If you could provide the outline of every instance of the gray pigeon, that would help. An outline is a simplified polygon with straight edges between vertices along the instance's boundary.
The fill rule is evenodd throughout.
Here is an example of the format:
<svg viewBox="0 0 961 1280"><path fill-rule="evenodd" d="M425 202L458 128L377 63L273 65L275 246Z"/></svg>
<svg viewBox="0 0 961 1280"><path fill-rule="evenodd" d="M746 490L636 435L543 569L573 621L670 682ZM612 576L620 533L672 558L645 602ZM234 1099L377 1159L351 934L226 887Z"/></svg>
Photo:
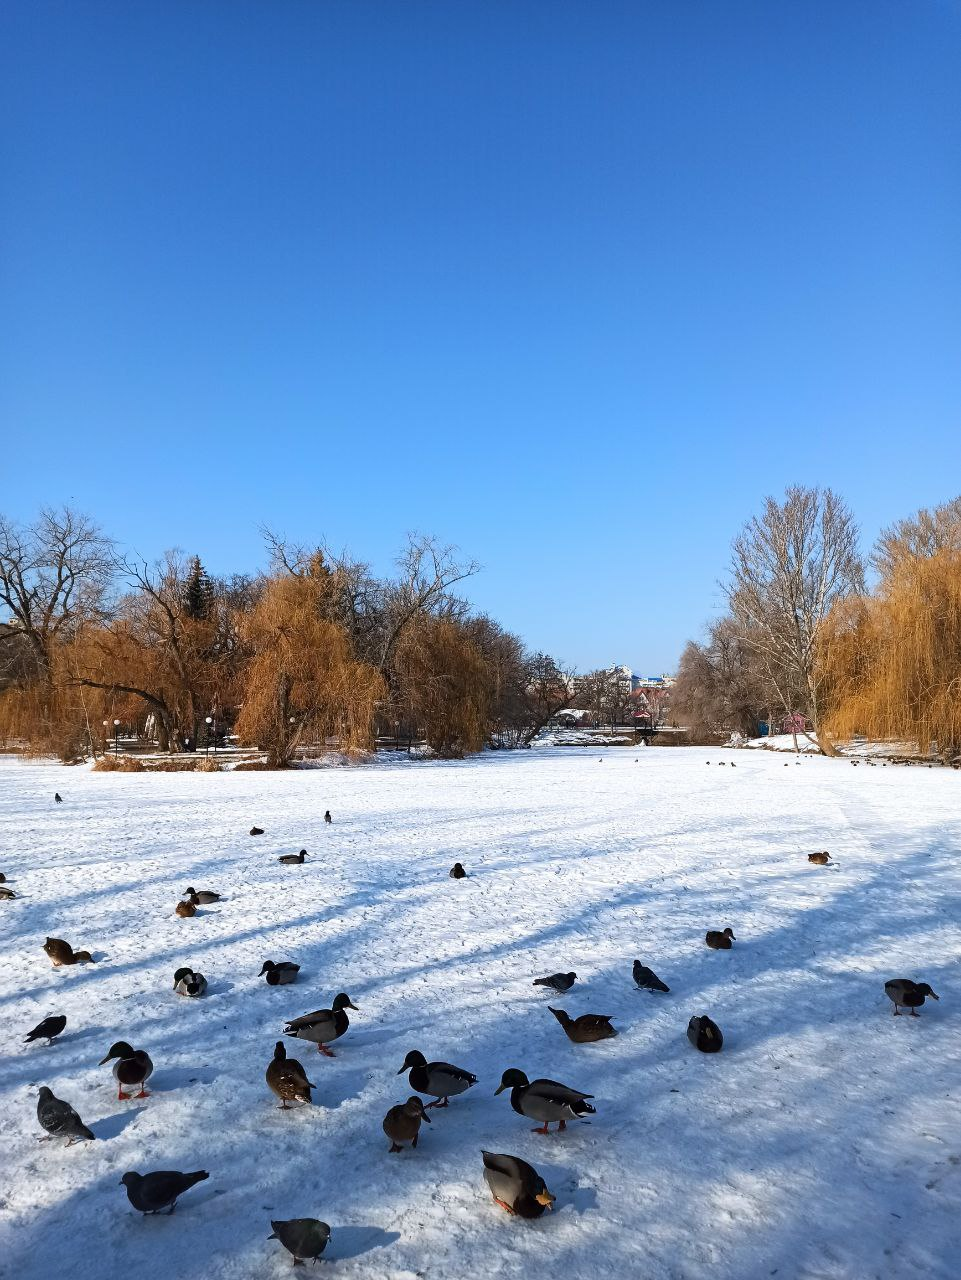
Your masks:
<svg viewBox="0 0 961 1280"><path fill-rule="evenodd" d="M50 1137L66 1137L68 1146L81 1139L94 1140L95 1134L83 1124L79 1116L70 1104L56 1097L48 1087L42 1086L39 1091L37 1114L39 1123Z"/></svg>
<svg viewBox="0 0 961 1280"><path fill-rule="evenodd" d="M576 973L572 972L566 973L558 973L542 978L534 980L533 985L539 985L548 987L562 994L567 992L573 985L576 980Z"/></svg>
<svg viewBox="0 0 961 1280"><path fill-rule="evenodd" d="M38 1039L46 1039L48 1045L52 1044L54 1038L60 1035L65 1028L67 1019L65 1015L54 1015L44 1018L25 1038L25 1044Z"/></svg>
<svg viewBox="0 0 961 1280"><path fill-rule="evenodd" d="M633 966L633 978L638 988L653 992L669 992L669 987L661 981L651 969L641 964L640 960L635 960Z"/></svg>
<svg viewBox="0 0 961 1280"><path fill-rule="evenodd" d="M313 1218L302 1218L283 1221L271 1220L272 1234L268 1239L277 1239L294 1256L294 1266L308 1259L315 1262L321 1255L330 1239L331 1229L327 1223Z"/></svg>
<svg viewBox="0 0 961 1280"><path fill-rule="evenodd" d="M209 1177L207 1170L185 1173L174 1171L158 1171L144 1175L134 1172L125 1172L120 1183L126 1187L128 1199L133 1207L144 1214L155 1214L165 1209L170 1215L174 1211L178 1198L193 1186Z"/></svg>

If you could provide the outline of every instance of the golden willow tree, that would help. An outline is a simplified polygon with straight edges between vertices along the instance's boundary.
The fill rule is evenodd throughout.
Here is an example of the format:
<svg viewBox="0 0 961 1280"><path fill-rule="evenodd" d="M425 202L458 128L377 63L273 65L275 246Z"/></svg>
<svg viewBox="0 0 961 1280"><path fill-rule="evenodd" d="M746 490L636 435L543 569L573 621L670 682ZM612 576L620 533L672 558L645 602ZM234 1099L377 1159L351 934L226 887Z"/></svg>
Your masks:
<svg viewBox="0 0 961 1280"><path fill-rule="evenodd" d="M355 658L347 631L330 617L338 583L318 552L305 565L269 579L256 605L240 619L241 642L248 656L239 677L240 712L235 725L239 740L265 750L268 765L280 768L290 763L302 742L315 743L334 737L342 751L366 750L373 746L375 708L384 691L383 681L374 667Z"/></svg>
<svg viewBox="0 0 961 1280"><path fill-rule="evenodd" d="M826 718L827 729L836 737L847 739L858 732L874 739L911 741L925 754L933 742L946 759L961 750L961 551L949 546L930 555L895 555L876 596L846 601L831 613L820 645L820 666L830 693L831 710Z"/></svg>

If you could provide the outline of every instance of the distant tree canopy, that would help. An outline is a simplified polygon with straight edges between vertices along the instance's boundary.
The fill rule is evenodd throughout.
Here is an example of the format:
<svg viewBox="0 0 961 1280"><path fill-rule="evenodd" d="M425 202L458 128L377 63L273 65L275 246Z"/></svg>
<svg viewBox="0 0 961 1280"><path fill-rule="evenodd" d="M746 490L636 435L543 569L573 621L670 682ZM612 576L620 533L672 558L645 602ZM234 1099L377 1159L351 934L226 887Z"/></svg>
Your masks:
<svg viewBox="0 0 961 1280"><path fill-rule="evenodd" d="M88 517L67 509L44 512L26 529L0 518L0 632L0 737L71 758L102 748L116 721L164 751L177 752L230 730L282 767L303 749L335 745L346 752L369 749L379 733L395 734L398 724L445 756L529 741L566 697L565 675L552 657L526 651L521 641L487 617L474 615L454 589L477 569L430 537L410 536L392 577L377 579L363 563L290 543L265 530L270 565L266 572L223 579L209 574L200 557L171 552L154 564L124 556Z"/></svg>

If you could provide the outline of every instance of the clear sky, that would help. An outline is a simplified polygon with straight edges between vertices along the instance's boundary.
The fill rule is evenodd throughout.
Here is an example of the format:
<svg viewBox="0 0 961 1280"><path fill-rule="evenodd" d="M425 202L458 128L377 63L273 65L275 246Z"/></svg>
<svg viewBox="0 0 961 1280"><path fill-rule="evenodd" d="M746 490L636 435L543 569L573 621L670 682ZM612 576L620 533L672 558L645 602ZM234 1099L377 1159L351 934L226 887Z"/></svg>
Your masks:
<svg viewBox="0 0 961 1280"><path fill-rule="evenodd" d="M954 0L539 0L114 0L6 0L0 9L0 427L3 433L0 509L27 518L40 504L70 500L147 557L178 545L221 573L262 565L259 524L350 550L383 571L409 528L434 532L483 564L470 598L509 628L585 669L617 660L649 672L672 669L683 644L716 609L731 536L767 493L793 482L834 485L854 507L868 543L889 520L961 492L961 10Z"/></svg>

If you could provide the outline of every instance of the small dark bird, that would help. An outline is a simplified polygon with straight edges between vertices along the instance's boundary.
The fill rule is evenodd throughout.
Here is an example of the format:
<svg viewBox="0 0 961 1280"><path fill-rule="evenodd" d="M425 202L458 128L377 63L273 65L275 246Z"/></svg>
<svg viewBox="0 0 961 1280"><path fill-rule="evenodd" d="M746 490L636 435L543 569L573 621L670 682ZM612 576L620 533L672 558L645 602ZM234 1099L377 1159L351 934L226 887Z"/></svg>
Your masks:
<svg viewBox="0 0 961 1280"><path fill-rule="evenodd" d="M95 1136L91 1130L83 1124L79 1116L70 1104L56 1097L47 1086L40 1087L37 1111L38 1121L49 1137L67 1137L67 1147L80 1140L94 1140Z"/></svg>
<svg viewBox="0 0 961 1280"><path fill-rule="evenodd" d="M726 927L723 931L709 930L704 938L707 946L713 949L731 949L732 941L736 940L735 935L730 927Z"/></svg>
<svg viewBox="0 0 961 1280"><path fill-rule="evenodd" d="M266 1080L269 1087L281 1100L280 1109L290 1109L287 1105L289 1101L301 1101L308 1105L312 1103L311 1091L315 1086L309 1081L302 1065L297 1059L287 1058L285 1044L279 1040L275 1046L274 1056L266 1071Z"/></svg>
<svg viewBox="0 0 961 1280"><path fill-rule="evenodd" d="M449 873L449 877L456 879L466 878L467 874L461 863L456 862Z"/></svg>
<svg viewBox="0 0 961 1280"><path fill-rule="evenodd" d="M918 1017L917 1008L922 1007L927 996L939 1001L938 996L927 983L916 983L909 979L901 978L885 981L885 992L894 1004L894 1016L900 1016L901 1007L908 1008L912 1016Z"/></svg>
<svg viewBox="0 0 961 1280"><path fill-rule="evenodd" d="M183 896L194 906L211 904L221 900L221 895L215 892L209 891L197 891L192 887L188 887L185 891Z"/></svg>
<svg viewBox="0 0 961 1280"><path fill-rule="evenodd" d="M402 1149L402 1143L408 1142L416 1149L421 1121L431 1123L420 1097L412 1096L403 1104L398 1104L389 1110L383 1121L383 1130L391 1141L389 1153L399 1153Z"/></svg>
<svg viewBox="0 0 961 1280"><path fill-rule="evenodd" d="M528 1219L537 1218L552 1207L555 1199L548 1190L542 1178L532 1166L516 1156L482 1151L485 1178L495 1202L509 1213Z"/></svg>
<svg viewBox="0 0 961 1280"><path fill-rule="evenodd" d="M125 1172L120 1183L125 1186L129 1202L136 1209L144 1214L156 1214L166 1209L168 1214L172 1214L181 1195L198 1183L209 1178L209 1173L203 1170L190 1173L171 1171L158 1171L144 1175L134 1172Z"/></svg>
<svg viewBox="0 0 961 1280"><path fill-rule="evenodd" d="M687 1031L688 1039L697 1049L705 1053L713 1053L721 1050L723 1043L723 1038L719 1027L706 1015L691 1017Z"/></svg>
<svg viewBox="0 0 961 1280"><path fill-rule="evenodd" d="M59 793L55 793L54 799L57 804L62 803L62 798Z"/></svg>
<svg viewBox="0 0 961 1280"><path fill-rule="evenodd" d="M831 861L830 854L826 851L821 851L808 854L807 859L810 863L820 865L826 865Z"/></svg>
<svg viewBox="0 0 961 1280"><path fill-rule="evenodd" d="M307 850L301 849L298 854L292 854L282 855L277 859L281 864L290 865L295 865L302 864L307 856Z"/></svg>
<svg viewBox="0 0 961 1280"><path fill-rule="evenodd" d="M175 913L179 918L191 918L197 915L197 908L195 904L189 901L181 900L176 904Z"/></svg>
<svg viewBox="0 0 961 1280"><path fill-rule="evenodd" d="M284 961L277 963L268 960L264 962L263 966L258 976L266 976L267 985L287 985L295 982L300 966L296 963Z"/></svg>
<svg viewBox="0 0 961 1280"><path fill-rule="evenodd" d="M330 1239L331 1231L328 1223L312 1218L304 1218L284 1221L271 1220L272 1234L267 1239L277 1239L294 1258L294 1265L302 1264L306 1260L317 1261Z"/></svg>
<svg viewBox="0 0 961 1280"><path fill-rule="evenodd" d="M67 1019L65 1015L53 1015L45 1018L25 1037L25 1044L45 1037L48 1046L52 1044L54 1039L62 1033L65 1028Z"/></svg>
<svg viewBox="0 0 961 1280"><path fill-rule="evenodd" d="M91 953L84 950L75 952L70 944L64 940L48 937L45 942L43 948L50 959L54 967L58 967L93 962Z"/></svg>
<svg viewBox="0 0 961 1280"><path fill-rule="evenodd" d="M617 1036L617 1031L611 1024L611 1015L582 1014L573 1020L564 1010L548 1006L572 1042L578 1044L596 1042Z"/></svg>
<svg viewBox="0 0 961 1280"><path fill-rule="evenodd" d="M204 975L194 971L188 967L181 967L176 970L174 976L174 991L181 995L194 998L198 998L204 995L207 989L207 981Z"/></svg>
<svg viewBox="0 0 961 1280"><path fill-rule="evenodd" d="M661 981L651 969L641 964L640 960L635 960L633 966L633 978L638 988L652 992L669 992L669 987Z"/></svg>
<svg viewBox="0 0 961 1280"><path fill-rule="evenodd" d="M325 824L332 824L332 817L330 811L326 810L324 814L324 820Z"/></svg>
<svg viewBox="0 0 961 1280"><path fill-rule="evenodd" d="M547 987L563 994L570 990L576 980L576 973L572 972L566 973L558 973L534 980L533 985L539 985Z"/></svg>
<svg viewBox="0 0 961 1280"><path fill-rule="evenodd" d="M260 828L254 825L250 830L249 834L252 836L258 836L264 834L264 829Z"/></svg>

